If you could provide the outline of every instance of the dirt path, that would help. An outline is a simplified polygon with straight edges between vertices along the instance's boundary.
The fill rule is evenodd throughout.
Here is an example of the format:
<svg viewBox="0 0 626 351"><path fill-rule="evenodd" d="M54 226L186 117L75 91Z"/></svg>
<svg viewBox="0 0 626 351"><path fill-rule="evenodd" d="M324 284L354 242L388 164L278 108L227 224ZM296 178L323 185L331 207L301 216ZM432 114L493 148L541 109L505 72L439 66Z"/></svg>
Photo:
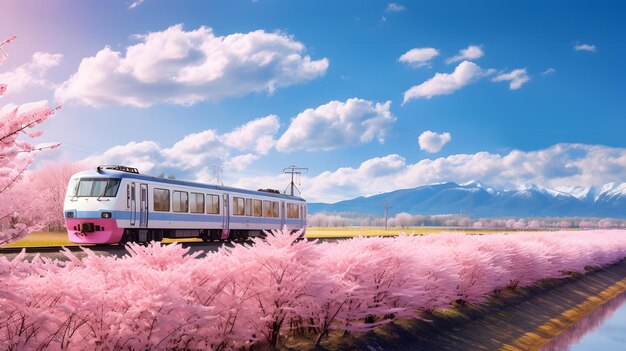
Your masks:
<svg viewBox="0 0 626 351"><path fill-rule="evenodd" d="M605 303L621 292L626 291L626 260L609 267L589 273L584 276L550 283L542 287L509 294L494 300L487 306L482 308L463 308L458 315L453 316L436 314L430 316L432 323L412 320L399 322L360 336L330 340L323 347L328 350L498 350L535 350L586 314Z"/></svg>

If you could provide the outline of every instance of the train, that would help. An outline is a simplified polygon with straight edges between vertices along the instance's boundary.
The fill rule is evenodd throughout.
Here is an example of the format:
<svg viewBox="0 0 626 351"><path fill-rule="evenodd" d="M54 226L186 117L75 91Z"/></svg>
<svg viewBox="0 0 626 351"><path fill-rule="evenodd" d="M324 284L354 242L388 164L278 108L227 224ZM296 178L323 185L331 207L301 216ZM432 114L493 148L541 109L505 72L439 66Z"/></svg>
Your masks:
<svg viewBox="0 0 626 351"><path fill-rule="evenodd" d="M91 170L76 173L70 178L64 203L64 215L69 241L79 244L125 244L129 242L142 242L159 241L165 238L199 238L205 241L245 240L251 237L263 236L266 231L286 228L294 232L302 230L302 237L306 230L307 202L302 197L283 194L274 189L247 190L238 188L143 175L135 168L118 165L103 165Z"/></svg>

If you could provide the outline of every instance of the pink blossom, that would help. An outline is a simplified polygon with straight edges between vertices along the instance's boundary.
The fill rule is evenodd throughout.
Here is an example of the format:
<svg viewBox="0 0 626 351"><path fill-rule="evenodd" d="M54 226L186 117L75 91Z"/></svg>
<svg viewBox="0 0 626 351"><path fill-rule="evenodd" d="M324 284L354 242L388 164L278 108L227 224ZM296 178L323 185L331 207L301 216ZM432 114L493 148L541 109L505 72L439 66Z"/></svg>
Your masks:
<svg viewBox="0 0 626 351"><path fill-rule="evenodd" d="M50 148L55 145L43 146L34 146L21 137L38 138L43 132L32 129L37 125L42 123L57 110L46 106L27 109L19 106L11 109L0 116L0 246L18 239L42 226L42 218L36 209L30 206L37 206L34 200L39 196L28 196L24 189L14 189L16 185L22 180L35 152ZM0 97L4 94L7 88L6 84L0 82ZM0 48L16 39L15 36L0 43ZM0 59L0 64L8 57L4 54ZM24 201L18 201L14 199L28 199Z"/></svg>
<svg viewBox="0 0 626 351"><path fill-rule="evenodd" d="M298 242L299 235L286 230L269 233L266 239L254 239L253 244L222 248L201 258L176 244L164 246L154 242L147 246L129 244L129 255L122 258L99 256L88 250L83 260L66 251L67 262L55 261L38 257L29 262L23 253L12 261L0 256L0 349L72 349L88 347L102 349L210 349L229 350L247 348L256 343L279 348L285 339L306 331L307 335L317 335L318 342L332 330L355 332L367 331L399 318L421 318L422 311L450 307L453 301L481 304L486 302L490 294L501 288L531 285L542 279L566 277L569 272L585 273L585 267L609 265L626 257L626 231L604 230L494 234L481 236L457 234L442 234L388 238L355 238L334 243Z"/></svg>
<svg viewBox="0 0 626 351"><path fill-rule="evenodd" d="M10 38L5 40L6 41L0 42L0 48L4 47L3 46L8 44L12 42L18 38L15 36L14 36Z"/></svg>

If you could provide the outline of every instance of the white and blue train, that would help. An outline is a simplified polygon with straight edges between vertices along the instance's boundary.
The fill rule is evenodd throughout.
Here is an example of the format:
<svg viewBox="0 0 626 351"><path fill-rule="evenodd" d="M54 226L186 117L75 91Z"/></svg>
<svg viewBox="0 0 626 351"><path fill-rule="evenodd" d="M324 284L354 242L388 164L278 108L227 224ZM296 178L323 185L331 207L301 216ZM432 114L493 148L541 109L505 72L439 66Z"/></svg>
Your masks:
<svg viewBox="0 0 626 351"><path fill-rule="evenodd" d="M135 168L121 166L100 166L94 171L83 171L72 176L69 183L64 206L64 212L69 240L75 243L95 244L158 241L164 238L200 238L204 240L234 240L263 235L263 231L286 228L293 231L306 228L307 203L303 198L281 194L276 190L262 189L256 191L141 175Z"/></svg>

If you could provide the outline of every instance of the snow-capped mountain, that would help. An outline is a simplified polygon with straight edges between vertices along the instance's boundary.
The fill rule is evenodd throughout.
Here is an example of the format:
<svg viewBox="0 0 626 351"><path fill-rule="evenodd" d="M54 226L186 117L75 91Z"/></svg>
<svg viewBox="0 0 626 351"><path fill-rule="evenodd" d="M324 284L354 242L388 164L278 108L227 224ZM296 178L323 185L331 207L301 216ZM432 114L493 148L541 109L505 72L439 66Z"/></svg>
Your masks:
<svg viewBox="0 0 626 351"><path fill-rule="evenodd" d="M599 187L591 186L586 187L576 186L551 189L533 184L524 184L512 189L503 189L483 184L479 181L476 180L460 184L452 182L434 184L408 189L403 189L367 197L360 197L331 204L311 203L308 210L312 213L325 211L335 212L382 213L386 202L390 207L390 215L402 212L430 215L439 214L465 214L475 217L498 217L509 216L524 217L573 216L626 218L626 183L610 183Z"/></svg>
<svg viewBox="0 0 626 351"><path fill-rule="evenodd" d="M600 193L600 189L595 186L560 186L555 188L555 190L560 192L567 193L575 197L580 200L585 201L589 201L593 202L597 199L597 195Z"/></svg>

